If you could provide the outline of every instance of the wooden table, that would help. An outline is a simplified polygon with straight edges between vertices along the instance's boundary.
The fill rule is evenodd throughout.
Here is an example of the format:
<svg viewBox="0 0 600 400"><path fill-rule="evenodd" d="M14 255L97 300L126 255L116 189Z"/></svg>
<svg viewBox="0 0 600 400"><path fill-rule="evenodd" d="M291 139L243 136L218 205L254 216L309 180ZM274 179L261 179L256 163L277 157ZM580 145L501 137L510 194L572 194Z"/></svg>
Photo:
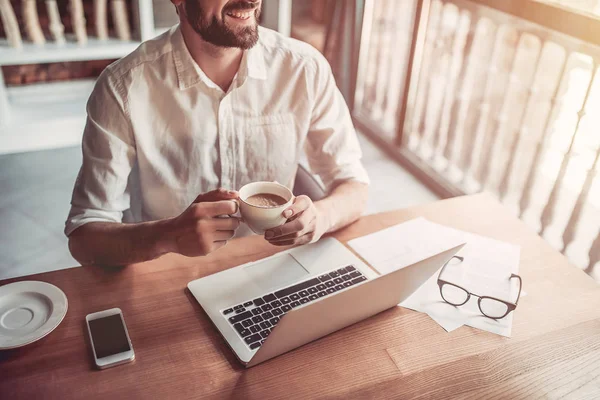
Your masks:
<svg viewBox="0 0 600 400"><path fill-rule="evenodd" d="M540 237L487 195L474 195L366 217L335 235L343 242L419 216L424 216L433 221L521 245L522 249L520 271L527 294L515 312L512 339L464 326L448 334L425 314L397 307L250 369L242 367L186 288L188 281L252 260L262 258L279 250L258 237L235 240L222 250L208 257L193 259L170 255L154 261L111 270L87 267L58 271L25 278L49 282L61 288L70 300L66 318L54 332L37 343L18 350L0 352L0 399L33 398L238 398L242 399L339 397L344 398L528 398L541 396L587 398L600 395L600 286L543 241ZM135 363L101 371L94 369L84 323L86 313L120 306L124 313L136 354Z"/></svg>

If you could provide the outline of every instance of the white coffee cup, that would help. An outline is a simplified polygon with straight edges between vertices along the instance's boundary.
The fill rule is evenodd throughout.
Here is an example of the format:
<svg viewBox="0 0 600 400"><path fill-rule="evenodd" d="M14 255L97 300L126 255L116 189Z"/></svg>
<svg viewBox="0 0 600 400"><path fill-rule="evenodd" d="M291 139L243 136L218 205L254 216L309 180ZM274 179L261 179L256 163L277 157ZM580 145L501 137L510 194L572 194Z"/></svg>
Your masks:
<svg viewBox="0 0 600 400"><path fill-rule="evenodd" d="M283 215L283 211L293 203L294 196L290 189L276 182L253 182L244 186L239 190L240 206L240 212L245 223L257 234L263 234L267 230L281 225L285 223L287 219ZM281 197L288 201L284 204L276 207L259 206L251 204L246 201L249 197L263 193L267 193L276 195Z"/></svg>

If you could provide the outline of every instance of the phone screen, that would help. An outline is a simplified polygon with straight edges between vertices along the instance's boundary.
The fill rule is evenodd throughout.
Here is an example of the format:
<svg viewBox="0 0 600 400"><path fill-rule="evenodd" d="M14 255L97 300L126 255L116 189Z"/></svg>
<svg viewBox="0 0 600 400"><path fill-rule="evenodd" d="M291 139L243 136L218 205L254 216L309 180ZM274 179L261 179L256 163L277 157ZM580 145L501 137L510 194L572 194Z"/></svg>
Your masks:
<svg viewBox="0 0 600 400"><path fill-rule="evenodd" d="M89 325L93 343L97 358L101 358L124 352L131 350L120 314L113 315L89 321Z"/></svg>

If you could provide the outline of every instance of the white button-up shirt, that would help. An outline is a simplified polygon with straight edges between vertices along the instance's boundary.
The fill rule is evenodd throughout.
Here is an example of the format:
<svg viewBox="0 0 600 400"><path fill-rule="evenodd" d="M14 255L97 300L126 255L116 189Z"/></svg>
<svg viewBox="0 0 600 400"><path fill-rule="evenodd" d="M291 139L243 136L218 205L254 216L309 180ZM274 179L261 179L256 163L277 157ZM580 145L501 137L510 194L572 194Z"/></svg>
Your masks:
<svg viewBox="0 0 600 400"><path fill-rule="evenodd" d="M318 51L308 45L263 28L259 32L259 43L244 53L240 69L226 93L205 75L190 55L178 26L162 35L144 43L134 52L106 68L99 78L87 105L87 120L82 143L83 163L76 181L65 230L66 236L87 222L137 222L162 219L179 215L199 194L221 187L235 190L252 181L277 181L292 187L303 150L311 170L321 178L328 190L338 181L352 180L368 183L368 177L360 161L361 152L346 104L336 85L327 61Z"/></svg>

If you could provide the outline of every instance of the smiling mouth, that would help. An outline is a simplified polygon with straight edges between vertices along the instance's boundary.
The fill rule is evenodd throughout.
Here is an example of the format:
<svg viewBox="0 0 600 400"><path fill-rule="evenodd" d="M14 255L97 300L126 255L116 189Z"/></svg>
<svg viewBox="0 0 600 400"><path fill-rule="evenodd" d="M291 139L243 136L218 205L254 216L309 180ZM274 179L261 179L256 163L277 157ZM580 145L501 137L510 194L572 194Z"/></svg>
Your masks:
<svg viewBox="0 0 600 400"><path fill-rule="evenodd" d="M256 9L250 9L252 10L236 11L227 12L226 15L233 18L241 20L248 20L254 14L255 10Z"/></svg>

